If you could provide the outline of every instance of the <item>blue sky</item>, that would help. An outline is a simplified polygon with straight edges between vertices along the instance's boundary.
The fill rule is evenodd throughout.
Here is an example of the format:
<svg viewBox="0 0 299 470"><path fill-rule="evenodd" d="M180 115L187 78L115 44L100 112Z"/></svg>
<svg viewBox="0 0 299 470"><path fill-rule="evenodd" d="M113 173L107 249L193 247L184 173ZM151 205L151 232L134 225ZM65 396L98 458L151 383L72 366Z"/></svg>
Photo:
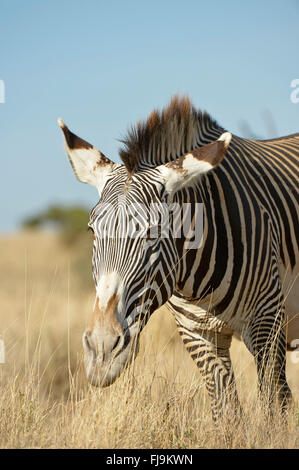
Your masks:
<svg viewBox="0 0 299 470"><path fill-rule="evenodd" d="M4 81L6 90L5 103L0 105L0 147L1 169L0 232L8 232L17 229L22 219L37 212L52 203L81 203L89 207L95 204L97 197L96 190L76 181L63 149L62 135L56 121L60 115L72 130L99 148L112 159L118 161L119 138L124 135L129 125L146 116L154 107L163 107L175 92L188 93L196 106L205 109L227 129L239 135L245 132L241 122L245 120L260 137L273 137L299 131L299 105L291 102L291 81L299 77L299 0L273 1L269 0L244 2L236 1L154 0L148 1L84 0L0 0L0 79ZM276 126L267 128L263 116L268 112L272 114Z"/></svg>

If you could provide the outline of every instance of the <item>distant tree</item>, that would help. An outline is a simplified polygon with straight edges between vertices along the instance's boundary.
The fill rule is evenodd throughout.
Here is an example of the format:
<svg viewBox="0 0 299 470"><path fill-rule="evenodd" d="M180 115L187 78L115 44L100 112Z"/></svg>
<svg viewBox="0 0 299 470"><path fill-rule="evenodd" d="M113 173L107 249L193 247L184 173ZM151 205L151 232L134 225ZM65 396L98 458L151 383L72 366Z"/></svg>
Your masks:
<svg viewBox="0 0 299 470"><path fill-rule="evenodd" d="M259 135L254 131L253 131L250 125L247 121L243 120L239 122L239 127L241 134L244 138L257 140L261 140L262 138L263 137Z"/></svg>
<svg viewBox="0 0 299 470"><path fill-rule="evenodd" d="M24 220L22 224L23 227L29 229L42 228L49 227L53 228L62 234L63 237L66 242L71 243L75 241L82 233L86 232L89 219L89 212L86 208L78 206L65 207L59 206L51 206L49 208L34 216L29 217Z"/></svg>
<svg viewBox="0 0 299 470"><path fill-rule="evenodd" d="M239 120L239 128L242 136L246 138L251 139L261 140L266 138L270 139L273 138L278 137L278 133L276 124L273 116L270 110L264 109L261 113L261 115L264 125L266 133L266 136L262 136L257 134L251 127L249 123L245 120Z"/></svg>

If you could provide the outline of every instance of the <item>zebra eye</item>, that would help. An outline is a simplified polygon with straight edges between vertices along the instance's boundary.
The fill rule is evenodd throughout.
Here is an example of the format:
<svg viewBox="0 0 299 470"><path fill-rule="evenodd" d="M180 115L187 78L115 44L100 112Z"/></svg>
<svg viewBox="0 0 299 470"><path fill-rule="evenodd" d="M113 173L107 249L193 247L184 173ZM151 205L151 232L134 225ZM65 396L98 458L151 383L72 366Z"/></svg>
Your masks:
<svg viewBox="0 0 299 470"><path fill-rule="evenodd" d="M94 230L92 226L90 225L88 225L87 230L87 231L91 231L93 234L93 239L96 240L96 238Z"/></svg>
<svg viewBox="0 0 299 470"><path fill-rule="evenodd" d="M157 227L153 226L149 226L147 229L147 230L144 237L146 241L152 241L157 238L158 234Z"/></svg>
<svg viewBox="0 0 299 470"><path fill-rule="evenodd" d="M152 239L151 236L151 230L149 227L145 233L144 238L147 242L148 241Z"/></svg>

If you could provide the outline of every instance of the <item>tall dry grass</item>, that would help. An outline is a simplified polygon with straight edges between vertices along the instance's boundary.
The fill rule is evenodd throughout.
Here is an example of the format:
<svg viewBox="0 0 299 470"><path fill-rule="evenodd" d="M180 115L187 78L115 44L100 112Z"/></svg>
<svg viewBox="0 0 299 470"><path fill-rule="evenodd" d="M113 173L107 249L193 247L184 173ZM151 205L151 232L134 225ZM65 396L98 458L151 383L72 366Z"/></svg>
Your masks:
<svg viewBox="0 0 299 470"><path fill-rule="evenodd" d="M185 351L177 334L175 324L169 312L164 307L154 314L142 335L140 351L136 360L110 388L97 390L86 383L82 362L81 336L91 314L94 298L90 273L86 267L90 264L85 240L70 249L65 248L55 236L35 233L23 233L16 236L0 239L0 276L1 294L0 333L6 345L6 362L0 365L0 446L11 448L37 447L42 448L279 448L293 448L299 446L298 407L295 403L289 410L285 422L277 410L271 418L267 417L257 398L256 375L253 359L240 341L233 341L232 358L244 415L240 423L224 422L215 427L212 421L208 398L201 378L193 362ZM288 358L288 379L295 398L299 399L299 364L291 364Z"/></svg>

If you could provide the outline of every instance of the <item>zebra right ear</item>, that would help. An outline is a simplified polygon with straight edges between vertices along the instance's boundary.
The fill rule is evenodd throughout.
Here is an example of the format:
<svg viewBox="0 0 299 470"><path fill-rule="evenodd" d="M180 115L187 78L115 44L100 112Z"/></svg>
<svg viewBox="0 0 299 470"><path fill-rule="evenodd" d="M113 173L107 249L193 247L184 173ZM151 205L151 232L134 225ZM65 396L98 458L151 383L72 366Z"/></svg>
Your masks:
<svg viewBox="0 0 299 470"><path fill-rule="evenodd" d="M82 182L91 184L96 187L100 193L106 181L107 177L114 167L119 166L111 161L95 147L71 132L60 117L58 123L63 132L65 140L65 148L77 179Z"/></svg>
<svg viewBox="0 0 299 470"><path fill-rule="evenodd" d="M202 147L196 148L178 159L167 163L158 167L165 179L166 192L171 196L177 191L193 184L199 179L201 175L210 171L216 167L222 160L230 143L232 136L230 132L226 132L221 135L219 139Z"/></svg>

